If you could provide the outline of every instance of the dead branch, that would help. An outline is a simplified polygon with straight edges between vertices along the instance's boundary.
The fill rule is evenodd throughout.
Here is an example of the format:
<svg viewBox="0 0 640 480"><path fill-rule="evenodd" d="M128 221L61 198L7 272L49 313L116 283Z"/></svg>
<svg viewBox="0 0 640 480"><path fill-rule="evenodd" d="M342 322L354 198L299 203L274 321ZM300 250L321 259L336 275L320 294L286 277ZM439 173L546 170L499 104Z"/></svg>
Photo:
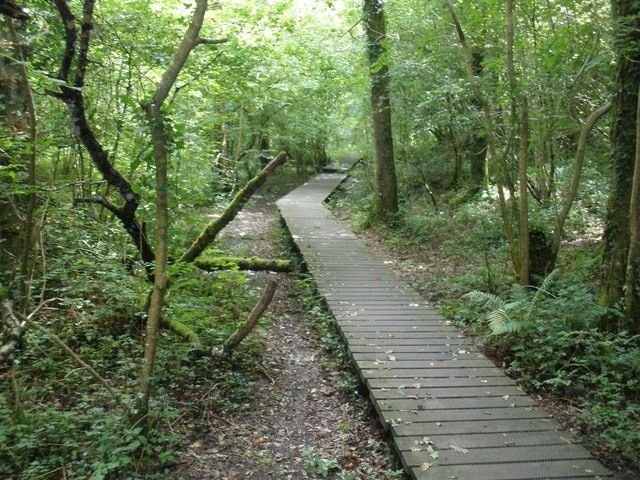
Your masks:
<svg viewBox="0 0 640 480"><path fill-rule="evenodd" d="M193 262L213 242L220 231L233 220L239 211L244 207L251 197L267 180L271 176L276 172L278 168L286 162L288 158L288 154L283 151L278 154L265 168L248 182L236 195L219 217L208 224L178 261L186 263Z"/></svg>
<svg viewBox="0 0 640 480"><path fill-rule="evenodd" d="M229 361L235 349L254 328L271 302L277 287L277 283L273 280L269 280L264 292L244 323L231 335L225 344L221 353L215 348L213 352L214 356L220 355L224 359Z"/></svg>
<svg viewBox="0 0 640 480"><path fill-rule="evenodd" d="M196 267L206 271L225 270L234 269L256 271L287 272L292 272L295 268L295 264L289 260L284 260L264 259L256 257L247 258L241 257L206 257L195 261Z"/></svg>

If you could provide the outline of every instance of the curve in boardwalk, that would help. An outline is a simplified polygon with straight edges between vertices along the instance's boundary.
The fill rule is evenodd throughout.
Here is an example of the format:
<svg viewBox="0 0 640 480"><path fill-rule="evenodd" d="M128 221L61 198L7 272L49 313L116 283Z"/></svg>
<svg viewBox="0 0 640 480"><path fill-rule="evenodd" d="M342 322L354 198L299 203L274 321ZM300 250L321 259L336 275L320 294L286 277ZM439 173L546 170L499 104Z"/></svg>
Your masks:
<svg viewBox="0 0 640 480"><path fill-rule="evenodd" d="M382 422L390 430L398 453L407 472L415 479L444 480L600 479L615 478L528 396L523 392L441 315L424 301L411 287L404 283L351 232L323 206L323 202L345 178L346 174L322 173L278 201L277 205L297 246L338 324Z"/></svg>

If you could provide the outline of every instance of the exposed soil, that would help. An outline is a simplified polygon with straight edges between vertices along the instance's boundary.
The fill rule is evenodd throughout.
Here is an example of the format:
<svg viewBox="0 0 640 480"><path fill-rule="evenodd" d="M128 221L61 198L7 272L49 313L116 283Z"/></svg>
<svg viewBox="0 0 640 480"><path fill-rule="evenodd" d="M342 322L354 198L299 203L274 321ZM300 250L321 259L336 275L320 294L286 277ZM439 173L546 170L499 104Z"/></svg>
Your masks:
<svg viewBox="0 0 640 480"><path fill-rule="evenodd" d="M266 350L258 368L262 374L255 388L255 407L222 419L212 413L204 421L210 425L209 431L194 437L181 456L181 466L172 478L197 479L309 479L318 478L341 479L377 479L408 478L394 473L394 458L387 446L387 436L371 411L367 400L340 387L341 371L345 368L337 354L329 353L323 349L320 332L312 327L313 316L303 309L301 299L297 298L293 286L297 274L256 273L254 281L262 286L269 277L278 280L278 288L269 310L275 320L260 332ZM286 258L292 254L275 237L280 221L273 198L257 198L253 207L244 210L224 232L224 242L240 254L268 258Z"/></svg>

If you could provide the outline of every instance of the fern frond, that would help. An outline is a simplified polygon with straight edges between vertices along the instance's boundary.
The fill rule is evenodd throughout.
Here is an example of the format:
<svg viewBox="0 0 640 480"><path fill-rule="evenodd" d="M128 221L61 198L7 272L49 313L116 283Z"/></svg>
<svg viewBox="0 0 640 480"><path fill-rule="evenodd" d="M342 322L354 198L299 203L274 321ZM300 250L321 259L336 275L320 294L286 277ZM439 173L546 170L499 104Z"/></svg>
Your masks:
<svg viewBox="0 0 640 480"><path fill-rule="evenodd" d="M470 302L482 308L492 310L496 310L504 307L504 300L496 295L489 293L474 290L463 295L463 298L470 300Z"/></svg>
<svg viewBox="0 0 640 480"><path fill-rule="evenodd" d="M536 291L531 300L527 314L527 319L530 319L532 316L534 308L536 307L541 295L545 294L549 294L549 288L555 279L559 274L559 270L555 269L544 279L542 284Z"/></svg>
<svg viewBox="0 0 640 480"><path fill-rule="evenodd" d="M496 335L502 333L504 333L507 326L515 323L504 309L495 309L487 314L487 317L491 331L491 335Z"/></svg>

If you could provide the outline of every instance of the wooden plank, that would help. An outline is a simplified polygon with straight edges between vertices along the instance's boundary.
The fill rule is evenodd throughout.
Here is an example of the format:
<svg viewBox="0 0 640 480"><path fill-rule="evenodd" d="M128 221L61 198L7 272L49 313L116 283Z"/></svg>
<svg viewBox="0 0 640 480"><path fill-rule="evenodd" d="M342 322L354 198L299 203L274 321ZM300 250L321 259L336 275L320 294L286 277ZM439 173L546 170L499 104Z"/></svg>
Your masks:
<svg viewBox="0 0 640 480"><path fill-rule="evenodd" d="M486 421L487 422L500 422L503 424L507 424L515 420L528 419L546 419L550 418L550 414L539 408L531 406L527 407L499 408L489 408L484 406L482 399L477 400L477 408L461 409L440 409L436 410L430 409L396 411L398 410L386 410L382 411L384 423L393 425L397 424L420 423L441 423L440 427L446 431L450 422Z"/></svg>
<svg viewBox="0 0 640 480"><path fill-rule="evenodd" d="M463 348L467 346L467 341L461 337L424 338L417 338L411 337L407 338L395 337L388 337L374 338L349 338L348 341L349 345L359 345L384 346L393 347L397 345L413 345L419 347L423 346L438 345L442 346L443 348L457 345Z"/></svg>
<svg viewBox="0 0 640 480"><path fill-rule="evenodd" d="M364 360L359 362L359 368L364 370L371 369L411 369L421 368L425 369L436 368L449 368L453 369L468 368L490 368L495 366L492 362L484 358L469 359L461 358L461 359L437 361L399 360L392 362L391 361L383 362L375 360Z"/></svg>
<svg viewBox="0 0 640 480"><path fill-rule="evenodd" d="M443 361L452 360L465 361L470 359L486 361L485 357L480 352L470 353L462 355L455 354L456 350L446 349L438 351L423 351L421 352L417 349L407 352L403 352L391 349L378 352L352 352L352 356L357 362L374 361L385 364L392 362L415 361L431 362L436 361Z"/></svg>
<svg viewBox="0 0 640 480"><path fill-rule="evenodd" d="M455 376L472 377L481 376L486 378L496 376L505 377L504 373L498 368L494 366L489 368L459 369L423 369L425 368L395 370L397 369L381 369L369 370L363 369L362 372L365 372L367 377L372 378L390 378L403 379L406 384L412 384L413 380L429 378L444 378L448 379Z"/></svg>
<svg viewBox="0 0 640 480"><path fill-rule="evenodd" d="M448 465L488 464L494 462L497 457L503 461L510 460L517 462L572 460L578 460L582 461L592 459L590 455L582 446L573 444L530 445L525 446L465 448L455 445L457 449L448 448L443 450L435 449L438 453L437 460L438 464ZM433 448L420 450L414 449L403 453L406 464L410 467L418 467L426 461L434 460L432 453Z"/></svg>
<svg viewBox="0 0 640 480"><path fill-rule="evenodd" d="M288 228L337 323L381 421L390 428L395 444L406 470L417 480L511 480L564 478L583 479L612 478L609 472L591 457L583 447L575 445L570 435L507 377L438 312L369 250L367 246L322 206L322 202L346 177L340 174L321 174L277 202Z"/></svg>
<svg viewBox="0 0 640 480"><path fill-rule="evenodd" d="M516 387L503 386L481 387L462 387L451 386L447 387L413 388L410 387L402 388L373 388L369 387L370 396L377 401L395 399L422 399L437 398L441 399L450 398L473 398L478 403L480 398L495 397L499 397L507 399L511 397L523 395L524 393ZM364 376L364 380L367 384L373 380Z"/></svg>
<svg viewBox="0 0 640 480"><path fill-rule="evenodd" d="M507 386L516 388L525 395L513 380L503 375L498 375L490 377L476 376L440 377L422 377L419 375L409 378L371 378L369 382L370 388L397 388L404 389L409 388L414 390L436 388L442 388L453 387L457 389L472 387L478 387L487 389L498 386Z"/></svg>
<svg viewBox="0 0 640 480"><path fill-rule="evenodd" d="M412 436L423 435L429 437L432 435L455 434L503 433L518 432L539 432L543 431L552 432L556 432L562 429L560 425L552 419L532 418L534 419L514 419L508 422L501 421L483 420L444 423L440 422L419 422L405 423L392 425L392 429L394 436Z"/></svg>
<svg viewBox="0 0 640 480"><path fill-rule="evenodd" d="M434 434L427 436L406 436L396 437L395 442L396 448L403 451L424 450L431 444L435 450L440 451L457 447L467 449L503 447L519 447L545 445L547 446L577 444L573 436L564 432L537 431L537 432L525 431L527 432L515 432L497 433L493 432L462 434Z"/></svg>
<svg viewBox="0 0 640 480"><path fill-rule="evenodd" d="M403 398L377 399L378 409L381 412L389 410L399 412L410 411L416 411L428 409L440 410L441 409L471 409L478 408L478 401L477 397L461 397L455 398L447 397L443 398L433 397L429 397L417 399L404 397ZM531 397L523 393L520 395L512 395L506 398L502 397L485 397L482 401L485 408L501 408L526 407L537 406Z"/></svg>
<svg viewBox="0 0 640 480"><path fill-rule="evenodd" d="M586 460L574 461L570 460L550 461L546 460L534 462L499 462L488 464L455 465L451 466L442 464L426 469L416 467L411 469L411 473L416 480L449 480L453 479L466 480L514 480L525 479L529 480L570 479L574 480L581 479L610 479L615 478L597 462Z"/></svg>

